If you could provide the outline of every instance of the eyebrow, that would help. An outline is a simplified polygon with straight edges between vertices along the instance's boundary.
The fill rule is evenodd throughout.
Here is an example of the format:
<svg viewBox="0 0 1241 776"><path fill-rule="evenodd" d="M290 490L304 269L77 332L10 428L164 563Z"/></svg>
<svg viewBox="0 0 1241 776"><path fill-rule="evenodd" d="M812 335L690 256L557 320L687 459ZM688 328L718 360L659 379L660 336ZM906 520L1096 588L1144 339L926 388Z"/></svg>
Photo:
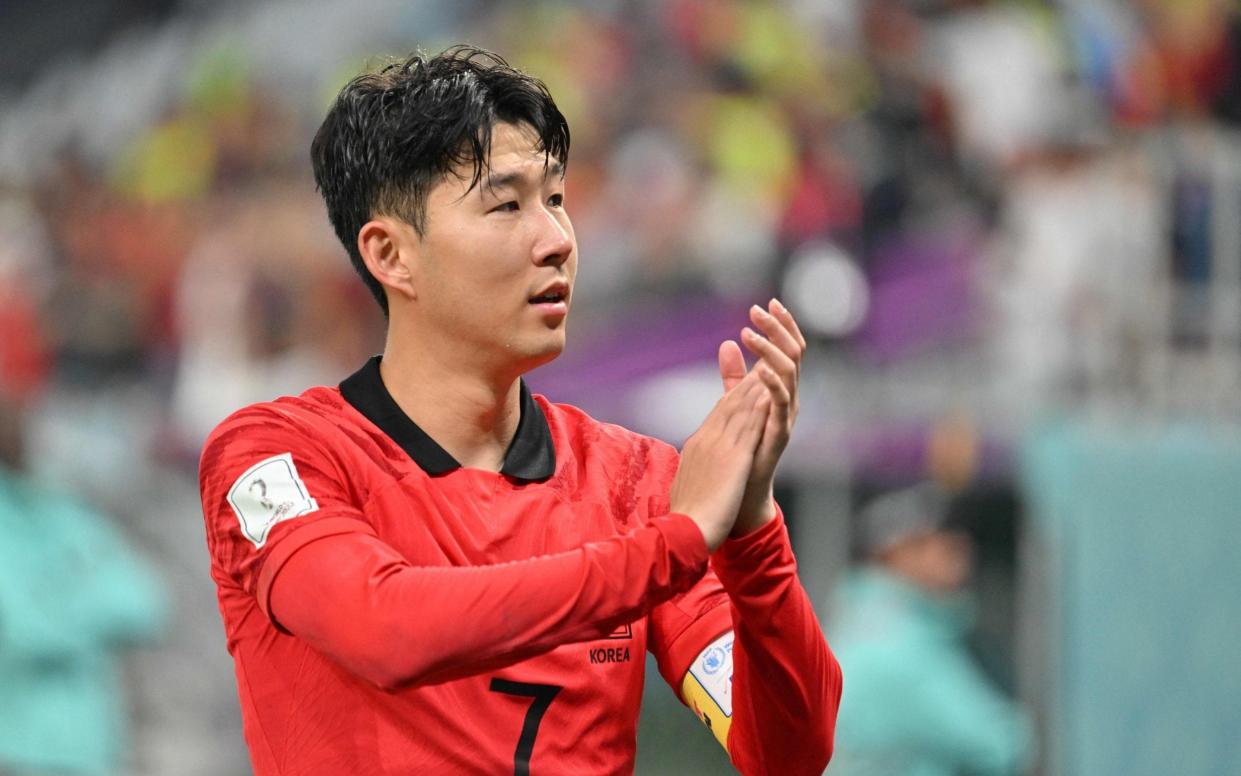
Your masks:
<svg viewBox="0 0 1241 776"><path fill-rule="evenodd" d="M489 174L486 178L485 186L488 190L511 186L522 181L526 177L523 173L515 171L496 175ZM564 177L565 171L565 164L559 160L546 165L543 180L553 176Z"/></svg>

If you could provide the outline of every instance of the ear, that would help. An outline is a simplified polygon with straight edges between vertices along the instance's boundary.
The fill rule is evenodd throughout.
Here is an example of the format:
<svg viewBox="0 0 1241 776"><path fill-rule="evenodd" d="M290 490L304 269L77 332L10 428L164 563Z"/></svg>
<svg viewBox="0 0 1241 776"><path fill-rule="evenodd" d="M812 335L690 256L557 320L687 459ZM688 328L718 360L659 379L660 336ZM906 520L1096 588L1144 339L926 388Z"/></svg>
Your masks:
<svg viewBox="0 0 1241 776"><path fill-rule="evenodd" d="M368 270L386 288L390 299L395 294L411 299L417 298L416 277L417 261L420 247L418 237L412 226L398 219L388 216L378 216L363 225L358 234L358 250Z"/></svg>

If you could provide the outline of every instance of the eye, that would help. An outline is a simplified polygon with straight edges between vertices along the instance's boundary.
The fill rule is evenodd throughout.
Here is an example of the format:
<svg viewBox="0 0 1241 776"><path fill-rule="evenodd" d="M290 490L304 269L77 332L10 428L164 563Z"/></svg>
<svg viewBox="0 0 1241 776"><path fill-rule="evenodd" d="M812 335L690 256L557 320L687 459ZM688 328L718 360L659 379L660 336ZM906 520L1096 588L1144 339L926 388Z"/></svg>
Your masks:
<svg viewBox="0 0 1241 776"><path fill-rule="evenodd" d="M515 212L519 210L518 202L514 201L509 201L492 208L491 212Z"/></svg>
<svg viewBox="0 0 1241 776"><path fill-rule="evenodd" d="M553 207L563 207L564 195L561 193L557 193L550 196L548 200L548 204Z"/></svg>

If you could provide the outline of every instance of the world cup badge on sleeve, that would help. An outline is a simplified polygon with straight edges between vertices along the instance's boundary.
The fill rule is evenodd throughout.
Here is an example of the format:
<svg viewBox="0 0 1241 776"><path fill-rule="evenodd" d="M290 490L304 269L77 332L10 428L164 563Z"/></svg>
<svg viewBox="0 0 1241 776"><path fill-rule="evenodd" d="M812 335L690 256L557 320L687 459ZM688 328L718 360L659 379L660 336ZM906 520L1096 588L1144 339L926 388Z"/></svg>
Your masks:
<svg viewBox="0 0 1241 776"><path fill-rule="evenodd" d="M242 533L257 548L263 546L273 526L277 523L316 511L319 506L309 494L295 467L290 453L284 453L256 463L237 479L228 493L228 500L239 521Z"/></svg>

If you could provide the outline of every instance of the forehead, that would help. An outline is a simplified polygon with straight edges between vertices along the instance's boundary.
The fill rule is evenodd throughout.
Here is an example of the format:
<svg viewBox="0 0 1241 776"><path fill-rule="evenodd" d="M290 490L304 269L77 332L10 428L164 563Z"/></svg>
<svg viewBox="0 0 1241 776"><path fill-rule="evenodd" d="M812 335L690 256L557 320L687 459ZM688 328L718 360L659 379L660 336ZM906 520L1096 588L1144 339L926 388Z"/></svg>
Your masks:
<svg viewBox="0 0 1241 776"><path fill-rule="evenodd" d="M433 210L464 205L469 198L488 195L501 185L540 184L558 161L542 150L538 133L531 125L498 122L492 126L490 152L477 174L481 177L475 182L476 169L473 160L468 158L458 163L432 187L428 197L428 208Z"/></svg>
<svg viewBox="0 0 1241 776"><path fill-rule="evenodd" d="M540 148L540 139L534 128L527 124L514 124L503 122L494 125L492 131L490 156L485 167L493 171L504 170L506 165L524 166L533 162L543 165L546 155Z"/></svg>
<svg viewBox="0 0 1241 776"><path fill-rule="evenodd" d="M489 155L478 171L480 179L475 187L476 168L473 158L466 158L454 165L435 187L437 193L460 197L472 193L471 187L484 190L488 188L488 183L499 176L535 174L541 178L545 165L554 163L540 147L539 134L527 124L515 124L504 122L498 122L492 126Z"/></svg>

